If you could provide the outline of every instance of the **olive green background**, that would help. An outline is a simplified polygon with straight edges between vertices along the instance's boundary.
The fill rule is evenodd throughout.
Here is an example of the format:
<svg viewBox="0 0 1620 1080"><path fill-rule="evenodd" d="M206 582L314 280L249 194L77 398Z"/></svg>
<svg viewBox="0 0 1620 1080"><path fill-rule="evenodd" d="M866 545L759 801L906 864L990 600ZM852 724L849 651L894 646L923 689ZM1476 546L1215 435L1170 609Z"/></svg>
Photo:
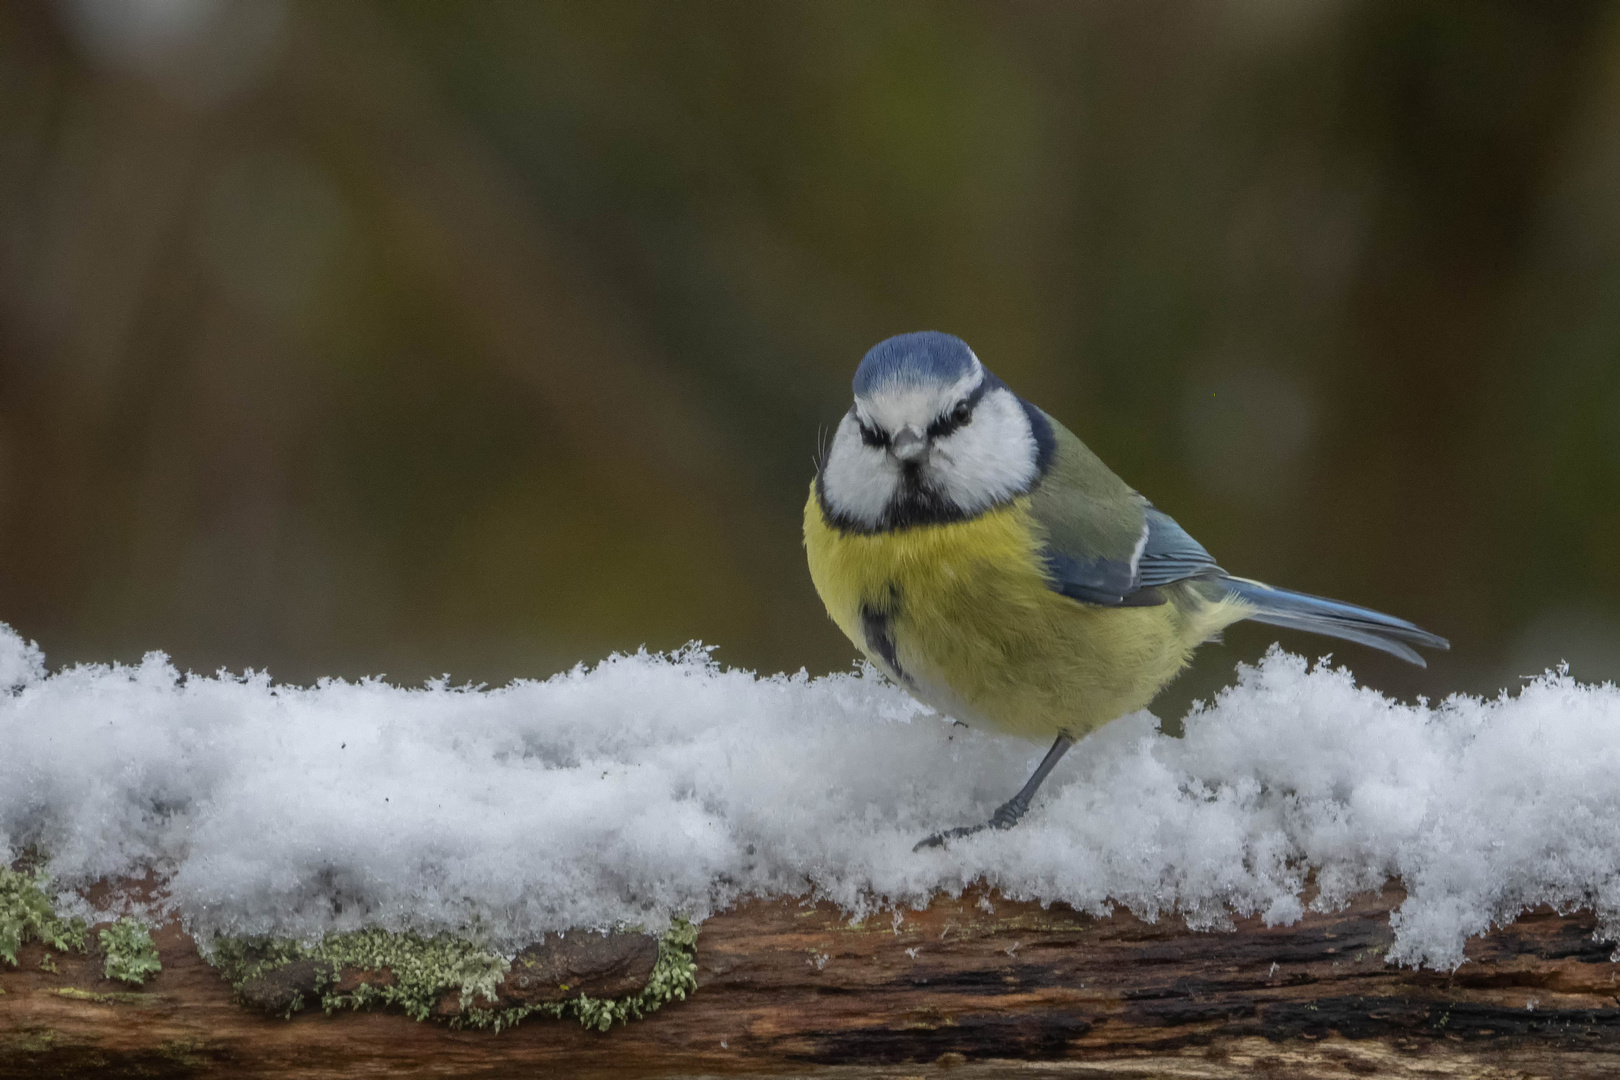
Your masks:
<svg viewBox="0 0 1620 1080"><path fill-rule="evenodd" d="M1288 647L1347 660L1365 681L1402 695L1497 690L1564 658L1586 679L1620 676L1620 7L1599 3L1386 2L849 3L309 3L20 2L0 6L0 615L60 663L168 652L188 670L260 668L291 681L369 673L493 682L546 674L615 650L712 642L725 662L769 671L846 669L855 653L820 611L803 566L798 522L819 428L837 422L859 357L885 335L927 327L958 333L1013 387L1060 418L1236 573L1391 610L1453 639L1425 672L1354 647L1283 633ZM1240 625L1161 704L1174 715L1282 632Z"/></svg>

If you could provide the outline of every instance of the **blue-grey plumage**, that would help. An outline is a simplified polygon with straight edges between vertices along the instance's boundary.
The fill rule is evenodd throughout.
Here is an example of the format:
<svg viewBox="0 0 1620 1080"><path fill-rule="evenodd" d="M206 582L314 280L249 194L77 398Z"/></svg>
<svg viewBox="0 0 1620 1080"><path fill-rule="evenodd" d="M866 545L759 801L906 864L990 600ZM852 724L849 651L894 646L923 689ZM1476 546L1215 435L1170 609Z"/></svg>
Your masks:
<svg viewBox="0 0 1620 1080"><path fill-rule="evenodd" d="M1448 643L1406 621L1353 605L1279 589L1227 574L1194 538L1112 472L1072 432L1002 384L958 338L936 332L890 338L869 352L854 376L855 398L819 467L806 510L805 535L812 577L834 621L875 663L921 700L959 719L1026 736L1057 740L1027 786L991 818L1001 828L1016 823L1040 783L1074 739L1123 714L1142 707L1186 664L1196 646L1242 618L1330 635L1424 663L1412 645L1445 649Z"/></svg>
<svg viewBox="0 0 1620 1080"><path fill-rule="evenodd" d="M1449 649L1449 642L1406 621L1380 612L1338 601L1278 588L1242 578L1223 576L1220 580L1230 595L1238 597L1252 608L1248 620L1281 627L1307 631L1358 643L1389 653L1418 666L1426 666L1425 659L1412 648L1413 644L1441 650Z"/></svg>
<svg viewBox="0 0 1620 1080"><path fill-rule="evenodd" d="M1448 650L1449 642L1407 621L1363 607L1280 588L1227 574L1207 551L1176 522L1133 491L1116 497L1123 512L1118 519L1100 511L1101 500L1074 499L1072 494L1086 485L1077 479L1087 468L1108 471L1080 441L1054 420L1041 414L1054 431L1059 468L1072 461L1070 483L1042 484L1033 499L1035 515L1051 532L1045 556L1055 589L1079 601L1103 605L1128 606L1163 603L1162 587L1180 581L1206 582L1217 587L1206 594L1240 601L1248 607L1247 620L1340 638L1384 651L1421 667L1427 664L1411 645ZM1134 544L1129 555L1122 554L1127 540Z"/></svg>

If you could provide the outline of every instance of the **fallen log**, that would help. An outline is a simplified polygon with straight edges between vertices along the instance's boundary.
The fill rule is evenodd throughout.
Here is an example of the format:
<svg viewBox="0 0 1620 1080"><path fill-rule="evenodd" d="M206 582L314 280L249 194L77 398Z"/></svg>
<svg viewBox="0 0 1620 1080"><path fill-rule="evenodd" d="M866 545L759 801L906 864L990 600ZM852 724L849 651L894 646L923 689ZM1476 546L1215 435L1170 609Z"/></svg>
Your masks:
<svg viewBox="0 0 1620 1080"><path fill-rule="evenodd" d="M104 978L94 957L58 953L42 971L43 945L24 945L16 969L0 966L0 1077L325 1077L462 1075L657 1076L694 1075L1141 1077L1600 1077L1620 1073L1620 973L1590 914L1537 910L1468 944L1468 963L1450 974L1392 966L1383 957L1393 938L1388 916L1403 894L1394 886L1333 913L1310 913L1294 926L1265 927L1256 919L1239 920L1232 931L1194 932L1172 918L1152 925L1125 913L1099 918L977 891L855 924L831 905L755 900L705 921L696 944L696 993L603 1033L567 1020L532 1019L504 1031L460 1029L379 1009L274 1016L269 1004L290 1001L272 985L256 1005L236 992L175 924L155 933L163 969L137 991ZM620 942L594 958L578 941L530 950L530 966L541 982L599 977L609 985L649 962L646 946Z"/></svg>

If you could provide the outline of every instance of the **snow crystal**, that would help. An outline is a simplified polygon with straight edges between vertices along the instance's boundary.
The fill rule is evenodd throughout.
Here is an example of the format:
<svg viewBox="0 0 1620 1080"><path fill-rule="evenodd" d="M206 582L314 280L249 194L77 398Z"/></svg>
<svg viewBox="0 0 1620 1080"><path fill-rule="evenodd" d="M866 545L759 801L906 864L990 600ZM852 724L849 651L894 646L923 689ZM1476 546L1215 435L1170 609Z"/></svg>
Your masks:
<svg viewBox="0 0 1620 1080"><path fill-rule="evenodd" d="M155 871L166 890L161 901L196 933L314 934L366 924L427 931L476 927L493 942L512 945L553 929L638 922L656 929L677 913L700 919L748 895L822 896L858 913L912 905L982 878L1014 898L1061 901L1099 914L1119 904L1149 919L1176 914L1195 927L1222 927L1235 913L1286 924L1301 917L1307 876L1316 874L1315 907L1329 908L1394 876L1406 884L1392 959L1447 968L1461 963L1464 940L1538 903L1595 908L1606 929L1620 930L1620 692L1549 672L1512 696L1401 705L1355 683L1348 672L1274 650L1211 703L1187 716L1184 739L1163 736L1148 712L1124 718L1081 742L1055 772L1023 825L914 854L913 843L939 828L979 821L1021 784L1046 747L951 726L867 669L851 675L762 677L720 667L700 648L669 657L637 654L498 689L327 680L307 689L276 684L264 675L183 676L159 653L133 667L86 665L47 675L39 650L0 627L0 858L41 850L64 889Z"/></svg>

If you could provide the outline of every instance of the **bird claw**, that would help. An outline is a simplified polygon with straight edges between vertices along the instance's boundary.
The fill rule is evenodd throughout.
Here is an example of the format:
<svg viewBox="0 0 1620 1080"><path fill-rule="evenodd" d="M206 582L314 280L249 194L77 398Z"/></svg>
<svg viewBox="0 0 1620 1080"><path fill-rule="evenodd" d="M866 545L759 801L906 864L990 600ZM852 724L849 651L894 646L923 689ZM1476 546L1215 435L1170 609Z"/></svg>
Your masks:
<svg viewBox="0 0 1620 1080"><path fill-rule="evenodd" d="M927 848L940 848L947 847L949 841L975 834L987 828L1002 830L1010 829L1016 825L1027 811L1029 805L1015 797L997 809L988 822L979 825L959 827L931 835L915 845L912 851L917 852Z"/></svg>
<svg viewBox="0 0 1620 1080"><path fill-rule="evenodd" d="M1009 829L1017 825L1028 809L1028 804L1015 799L1004 804L995 811L988 824L991 827L1002 830Z"/></svg>
<svg viewBox="0 0 1620 1080"><path fill-rule="evenodd" d="M948 846L949 841L962 838L979 832L988 827L988 823L979 825L959 827L934 834L920 841L914 846L913 851L918 852L926 848L943 848Z"/></svg>

